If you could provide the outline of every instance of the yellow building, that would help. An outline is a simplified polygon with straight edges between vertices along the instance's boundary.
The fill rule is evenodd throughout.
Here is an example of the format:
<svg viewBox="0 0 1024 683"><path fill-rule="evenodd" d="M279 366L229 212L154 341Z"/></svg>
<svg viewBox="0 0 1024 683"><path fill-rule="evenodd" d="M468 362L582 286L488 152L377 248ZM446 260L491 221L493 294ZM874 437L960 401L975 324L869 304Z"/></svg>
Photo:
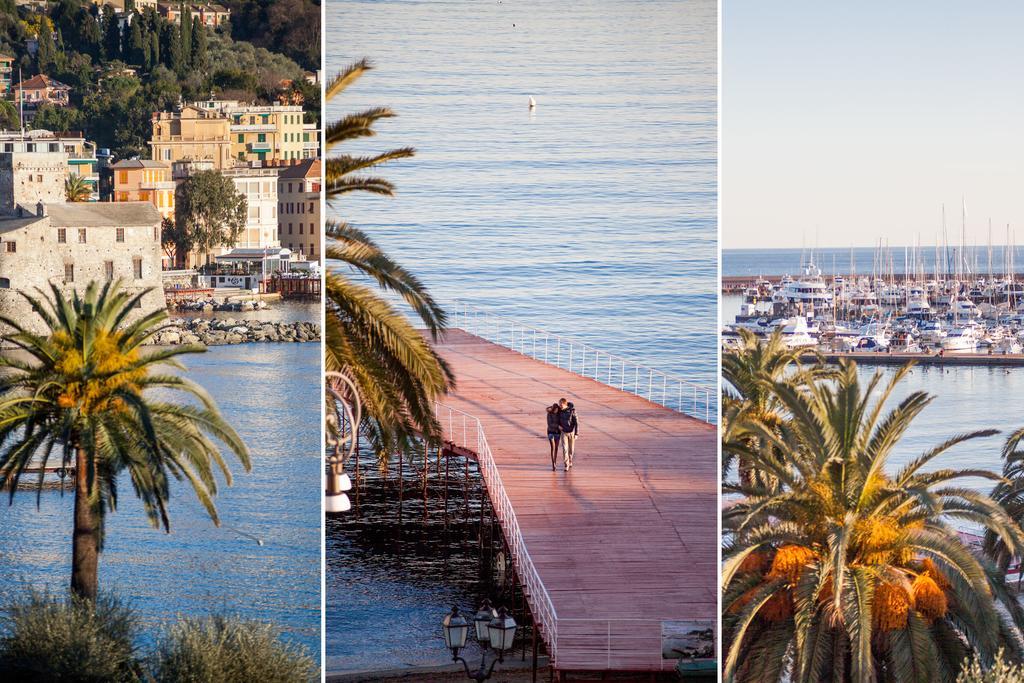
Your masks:
<svg viewBox="0 0 1024 683"><path fill-rule="evenodd" d="M152 203L164 218L173 218L175 207L175 184L172 178L170 165L155 160L121 160L112 166L114 185L113 200L117 202L146 201Z"/></svg>
<svg viewBox="0 0 1024 683"><path fill-rule="evenodd" d="M245 163L258 162L275 165L318 157L319 148L317 131L314 124L305 124L302 105L255 105L233 100L206 100L188 105L200 111L222 114L230 119L231 155L234 160Z"/></svg>
<svg viewBox="0 0 1024 683"><path fill-rule="evenodd" d="M175 161L188 160L194 161L209 160L218 171L232 167L232 145L230 119L220 111L199 108L189 105L176 112L157 112L152 115L152 135L150 143L153 159L169 165Z"/></svg>

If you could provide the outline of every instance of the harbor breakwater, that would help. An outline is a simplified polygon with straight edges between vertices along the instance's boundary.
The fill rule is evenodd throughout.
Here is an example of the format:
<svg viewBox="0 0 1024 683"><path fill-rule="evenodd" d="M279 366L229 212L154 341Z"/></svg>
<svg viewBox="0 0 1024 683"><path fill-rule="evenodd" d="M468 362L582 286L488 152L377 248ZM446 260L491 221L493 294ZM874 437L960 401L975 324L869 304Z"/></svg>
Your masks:
<svg viewBox="0 0 1024 683"><path fill-rule="evenodd" d="M306 321L280 322L226 318L180 318L172 321L153 337L152 343L158 345L200 344L212 346L264 342L290 343L315 342L320 341L321 332L319 323Z"/></svg>

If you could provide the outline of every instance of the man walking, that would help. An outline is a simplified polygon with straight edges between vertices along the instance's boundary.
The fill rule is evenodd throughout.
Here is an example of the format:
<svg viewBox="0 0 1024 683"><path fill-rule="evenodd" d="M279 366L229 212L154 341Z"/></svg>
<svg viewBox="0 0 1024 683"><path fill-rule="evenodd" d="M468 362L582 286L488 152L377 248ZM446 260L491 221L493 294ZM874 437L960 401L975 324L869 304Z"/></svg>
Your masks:
<svg viewBox="0 0 1024 683"><path fill-rule="evenodd" d="M573 459L575 447L575 441L578 436L578 420L573 403L562 397L559 402L560 411L559 414L559 425L561 433L561 445L563 453L565 470L570 471L573 465Z"/></svg>

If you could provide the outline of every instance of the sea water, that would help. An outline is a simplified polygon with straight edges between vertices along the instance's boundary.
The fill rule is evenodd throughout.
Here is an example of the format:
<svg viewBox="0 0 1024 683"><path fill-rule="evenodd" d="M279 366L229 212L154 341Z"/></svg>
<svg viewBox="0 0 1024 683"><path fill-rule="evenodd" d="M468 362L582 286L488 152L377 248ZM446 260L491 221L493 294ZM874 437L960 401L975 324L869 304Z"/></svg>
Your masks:
<svg viewBox="0 0 1024 683"><path fill-rule="evenodd" d="M208 391L251 450L252 471L247 474L233 456L226 456L235 482L229 487L220 479L215 502L222 524L215 526L188 486L174 482L169 507L171 534L150 527L126 477L121 478L118 511L108 514L106 544L99 563L100 588L123 597L142 617L147 642L178 615L193 617L222 612L275 623L287 640L305 647L320 661L320 505L322 458L320 452L320 345L315 343L253 343L210 348L206 353L184 357L188 376ZM19 489L9 507L6 492L0 512L0 604L34 589L61 593L70 581L73 492L44 489L38 509L33 489ZM277 305L280 315L317 320L318 308Z"/></svg>
<svg viewBox="0 0 1024 683"><path fill-rule="evenodd" d="M371 171L396 183L396 198L350 193L332 203L328 215L364 230L443 301L461 300L713 387L716 382L717 245L716 240L716 7L712 1L623 3L612 0L493 2L329 2L326 11L327 77L360 58L369 57L377 67L326 107L326 121L374 106L391 106L399 116L378 123L378 136L348 144L339 151L363 155L413 145L417 154ZM444 663L450 659L440 640L440 621L453 602L475 608L471 562L453 563L442 568L425 560L444 548L388 553L384 562L371 561L364 549L399 533L383 514L377 521L334 519L328 524L327 670L355 670Z"/></svg>

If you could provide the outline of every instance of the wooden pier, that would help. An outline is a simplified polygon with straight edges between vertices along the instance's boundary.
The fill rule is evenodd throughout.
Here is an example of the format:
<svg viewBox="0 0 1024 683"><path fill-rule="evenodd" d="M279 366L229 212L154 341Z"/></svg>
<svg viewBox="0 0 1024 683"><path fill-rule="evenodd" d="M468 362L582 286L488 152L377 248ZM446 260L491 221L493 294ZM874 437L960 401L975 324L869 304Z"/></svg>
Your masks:
<svg viewBox="0 0 1024 683"><path fill-rule="evenodd" d="M275 275L261 282L260 290L264 293L278 293L284 299L293 299L302 300L319 299L321 292L321 279L317 277L283 277L279 275Z"/></svg>
<svg viewBox="0 0 1024 683"><path fill-rule="evenodd" d="M573 671L654 672L673 670L678 660L663 656L663 633L713 626L717 617L718 482L715 427L627 392L540 361L459 330L452 330L436 348L454 370L458 385L438 410L449 446L475 452L489 496L503 530L515 569L558 675ZM566 473L560 460L553 473L545 437L545 407L564 397L574 402L580 421L574 468Z"/></svg>

